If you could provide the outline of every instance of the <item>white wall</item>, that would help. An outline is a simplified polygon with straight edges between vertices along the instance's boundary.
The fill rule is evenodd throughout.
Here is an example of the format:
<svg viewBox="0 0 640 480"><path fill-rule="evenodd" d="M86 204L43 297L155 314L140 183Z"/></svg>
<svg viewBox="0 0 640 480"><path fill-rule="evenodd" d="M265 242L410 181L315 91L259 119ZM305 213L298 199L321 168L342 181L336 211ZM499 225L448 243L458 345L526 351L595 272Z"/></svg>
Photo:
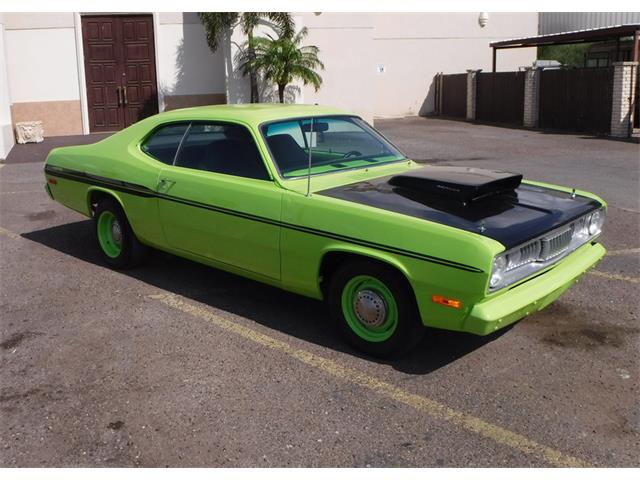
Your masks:
<svg viewBox="0 0 640 480"><path fill-rule="evenodd" d="M489 46L489 42L519 36L535 35L537 30L537 13L490 13L486 27L480 27L478 20L479 13L415 13L411 14L396 14L376 15L374 46L376 63L385 64L386 73L376 76L376 116L395 116L431 113L434 109L434 93L433 79L436 73L462 73L469 69L482 69L490 71L492 64L492 50ZM506 53L498 52L498 71L516 70L521 66L528 66L535 60L536 50L528 48Z"/></svg>
<svg viewBox="0 0 640 480"><path fill-rule="evenodd" d="M318 45L326 69L319 72L325 81L317 93L309 86L291 85L287 92L288 101L327 104L353 111L369 121L375 117L412 115L433 112L433 79L436 73L464 72L469 68L491 69L490 41L534 35L538 28L538 13L490 13L487 26L480 28L477 13L321 13L299 13L295 15L297 26L307 26L310 32L304 44ZM79 100L84 85L79 85L73 13L51 14L4 14L4 41L8 79L3 84L11 103ZM157 71L161 95L187 96L226 93L228 103L248 102L249 98L248 79L240 75L233 60L237 47L246 40L237 28L222 44L219 52L212 54L207 46L204 29L195 13L160 13L156 15ZM498 70L512 70L530 64L535 58L535 48L498 51ZM262 83L262 101L277 101L274 86ZM269 25L261 25L259 32L269 31Z"/></svg>
<svg viewBox="0 0 640 480"><path fill-rule="evenodd" d="M291 85L286 94L288 102L320 103L344 108L354 112L371 122L374 117L413 115L433 112L433 78L437 72L449 73L464 72L470 68L490 70L492 55L490 41L537 34L538 13L490 13L487 25L480 28L477 13L321 13L298 13L294 15L298 29L305 25L310 32L304 44L319 46L319 56L326 68L318 73L324 78L321 89L316 93L311 86ZM225 91L229 103L249 102L249 82L238 71L233 57L246 39L237 28L221 44L220 51L211 57L204 36L204 32L195 14L160 13L158 74L163 93L180 95ZM498 70L514 70L531 64L535 58L535 48L498 52ZM261 82L261 101L277 101L274 86ZM271 31L267 25L261 25L256 35ZM180 68L181 55L187 68ZM384 66L384 73L378 72L378 66Z"/></svg>
<svg viewBox="0 0 640 480"><path fill-rule="evenodd" d="M0 159L5 159L14 144L14 139L12 127L10 107L10 97L8 81L7 68L5 53L5 34L4 15L0 12Z"/></svg>
<svg viewBox="0 0 640 480"><path fill-rule="evenodd" d="M376 91L375 62L375 51L372 44L374 31L373 18L376 14L324 13L318 16L311 14L305 15L303 20L309 31L305 44L315 45L320 49L319 56L326 69L318 72L323 78L322 86L317 93L311 86L304 87L304 99L306 103L316 103L349 109L371 123L374 115Z"/></svg>
<svg viewBox="0 0 640 480"><path fill-rule="evenodd" d="M44 28L13 30L7 29L5 33L10 92L12 103L26 102L66 100L80 100L79 92L75 38L74 28Z"/></svg>
<svg viewBox="0 0 640 480"><path fill-rule="evenodd" d="M490 13L487 25L482 29L478 23L478 13L356 13L346 14L324 13L318 16L311 13L301 14L303 23L308 26L310 33L306 43L320 47L320 58L328 69L322 73L325 81L320 92L316 95L311 88L304 88L304 101L326 103L353 111L370 120L371 116L386 117L432 113L434 96L433 79L436 73L463 73L469 68L491 70L492 53L489 45L491 41L537 34L538 13ZM536 57L534 48L498 52L498 70L516 70L521 66L530 66Z"/></svg>
<svg viewBox="0 0 640 480"><path fill-rule="evenodd" d="M246 41L246 36L242 33L240 28L235 28L231 33L222 40L221 47L223 50L225 70L226 88L225 92L227 97L227 102L233 104L246 103L250 101L250 86L249 79L243 76L239 70L235 58L239 50Z"/></svg>
<svg viewBox="0 0 640 480"><path fill-rule="evenodd" d="M374 78L373 52L371 47L373 28L371 14L363 13L354 14L328 13L317 15L310 13L300 13L293 16L298 30L306 26L309 32L302 45L314 45L320 48L319 56L326 69L317 71L323 79L322 87L316 92L312 86L304 86L301 82L297 81L288 86L285 92L285 102L290 103L316 103L344 108L361 116L369 122L373 122L375 89ZM237 27L226 42L225 58L227 74L227 94L229 103L239 103L248 102L250 98L249 80L238 72L235 58L238 48L246 43L246 38ZM259 81L260 98L262 102L278 102L277 89L270 82ZM264 23L258 27L255 35L275 34L268 24Z"/></svg>
<svg viewBox="0 0 640 480"><path fill-rule="evenodd" d="M73 28L74 24L74 13L70 12L63 12L61 13L4 13L5 21L5 26L7 30L24 29L59 28Z"/></svg>
<svg viewBox="0 0 640 480"><path fill-rule="evenodd" d="M177 14L160 14L157 34L158 54L157 70L159 87L164 95L187 95L217 93L225 93L225 75L223 51L221 47L214 55L210 50L206 42L205 30L194 14Z"/></svg>

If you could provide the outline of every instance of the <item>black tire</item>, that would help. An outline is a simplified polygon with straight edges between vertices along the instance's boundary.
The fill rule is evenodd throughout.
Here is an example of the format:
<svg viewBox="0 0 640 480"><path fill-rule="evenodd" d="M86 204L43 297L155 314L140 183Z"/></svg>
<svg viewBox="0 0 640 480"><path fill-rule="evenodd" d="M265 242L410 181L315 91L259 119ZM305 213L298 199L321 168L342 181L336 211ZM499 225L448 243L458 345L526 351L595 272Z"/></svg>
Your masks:
<svg viewBox="0 0 640 480"><path fill-rule="evenodd" d="M111 267L117 269L124 269L133 268L143 263L147 256L148 250L146 246L139 242L132 229L123 210L118 202L111 198L103 198L98 203L94 215L94 231L96 243L103 259ZM114 248L111 249L111 256L107 251L101 242L100 235L100 219L103 214L107 217L112 216L118 223L121 236L117 245L120 249Z"/></svg>
<svg viewBox="0 0 640 480"><path fill-rule="evenodd" d="M348 262L338 268L329 280L328 301L331 315L338 329L347 341L355 348L372 356L383 358L393 357L409 351L422 339L426 330L421 321L413 292L406 278L395 269L382 263L364 259ZM346 317L343 307L343 291L349 299L352 286L365 276L374 279L383 284L386 289L385 295L380 295L379 300L391 294L396 308L395 327L388 327L386 333L381 334L381 338L373 340L357 333ZM353 313L358 321L361 317L358 308L356 298L368 298L366 292L371 292L370 287L360 289L356 286L357 294L353 298L353 308L351 316L351 324L355 323ZM388 318L390 310L387 305L383 311L388 313L379 318ZM369 326L365 326L365 336L369 336ZM362 332L363 324L354 326ZM352 302L345 300L347 306ZM384 305L391 302L383 301Z"/></svg>

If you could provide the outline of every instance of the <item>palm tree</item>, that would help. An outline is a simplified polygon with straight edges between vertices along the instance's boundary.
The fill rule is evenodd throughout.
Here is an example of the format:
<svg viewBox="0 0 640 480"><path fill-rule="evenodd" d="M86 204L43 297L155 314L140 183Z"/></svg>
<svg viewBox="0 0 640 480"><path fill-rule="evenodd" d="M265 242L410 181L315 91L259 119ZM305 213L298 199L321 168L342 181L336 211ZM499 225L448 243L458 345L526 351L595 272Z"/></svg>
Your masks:
<svg viewBox="0 0 640 480"><path fill-rule="evenodd" d="M278 30L289 36L293 35L295 27L294 22L290 14L286 12L201 12L197 14L206 31L208 45L213 52L216 52L218 48L223 35L231 30L237 25L241 25L243 33L247 36L248 40L247 44L248 48L246 54L250 59L253 55L252 44L254 30L262 20L266 20L274 24ZM251 94L251 103L259 102L259 96L256 71L252 70L243 70L244 75L248 74L250 78Z"/></svg>
<svg viewBox="0 0 640 480"><path fill-rule="evenodd" d="M256 37L251 40L249 46L241 56L241 62L240 69L244 72L261 71L265 79L272 81L277 84L280 103L284 103L284 92L287 85L298 78L305 85L311 84L317 92L322 83L322 78L314 69L324 69L324 65L318 58L319 49L315 46L301 46L302 40L309 34L305 26L295 36L283 29L279 29L279 35L276 39L270 35L266 37Z"/></svg>

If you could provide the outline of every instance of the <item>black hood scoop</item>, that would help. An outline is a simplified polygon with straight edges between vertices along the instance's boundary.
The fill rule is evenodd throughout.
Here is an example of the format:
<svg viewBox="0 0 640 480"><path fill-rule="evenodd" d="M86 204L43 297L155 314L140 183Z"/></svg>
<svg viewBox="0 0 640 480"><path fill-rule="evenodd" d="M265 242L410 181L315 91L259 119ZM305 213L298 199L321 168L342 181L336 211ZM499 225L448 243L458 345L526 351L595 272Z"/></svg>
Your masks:
<svg viewBox="0 0 640 480"><path fill-rule="evenodd" d="M419 169L391 177L388 182L391 186L401 188L417 195L432 196L451 201L455 201L465 204L512 192L520 185L522 178L521 174L467 167L434 166Z"/></svg>
<svg viewBox="0 0 640 480"><path fill-rule="evenodd" d="M390 211L450 226L492 238L510 248L543 234L599 207L600 203L587 197L521 182L522 176L504 172L497 172L475 168L434 166L417 169L398 175L381 177L325 190L316 194L323 195Z"/></svg>

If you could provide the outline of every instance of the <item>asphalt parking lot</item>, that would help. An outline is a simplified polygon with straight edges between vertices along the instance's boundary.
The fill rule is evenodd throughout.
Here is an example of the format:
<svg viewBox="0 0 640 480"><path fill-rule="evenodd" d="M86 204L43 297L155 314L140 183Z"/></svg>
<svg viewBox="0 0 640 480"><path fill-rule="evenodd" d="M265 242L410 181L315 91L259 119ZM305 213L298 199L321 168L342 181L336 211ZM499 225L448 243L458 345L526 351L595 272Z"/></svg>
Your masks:
<svg viewBox="0 0 640 480"><path fill-rule="evenodd" d="M639 356L640 224L639 183L640 145L579 135L553 134L422 118L377 121L376 126L410 156L420 161L516 170L528 177L595 191L610 203L603 241L611 253L557 302L497 335L484 338L433 330L411 355L387 363L364 357L346 346L328 326L328 314L320 303L171 256L154 252L147 266L117 273L104 266L91 239L92 222L49 200L43 190L43 156L50 146L76 139L49 139L45 144L16 147L0 171L0 466L108 466L311 467L640 466Z"/></svg>

